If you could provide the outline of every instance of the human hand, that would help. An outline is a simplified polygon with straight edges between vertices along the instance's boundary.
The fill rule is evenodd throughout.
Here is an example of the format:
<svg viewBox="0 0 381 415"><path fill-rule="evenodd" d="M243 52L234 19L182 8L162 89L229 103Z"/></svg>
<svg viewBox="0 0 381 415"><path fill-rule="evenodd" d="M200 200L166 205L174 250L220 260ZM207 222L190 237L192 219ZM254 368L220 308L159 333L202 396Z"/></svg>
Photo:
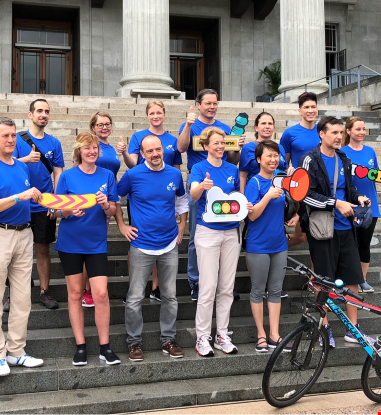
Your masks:
<svg viewBox="0 0 381 415"><path fill-rule="evenodd" d="M39 162L41 157L41 153L36 151L35 150L35 145L32 145L32 149L28 157L28 163L37 163Z"/></svg>
<svg viewBox="0 0 381 415"><path fill-rule="evenodd" d="M120 153L124 153L127 149L127 145L124 141L123 137L121 135L120 137L120 142L118 142L117 147L117 152Z"/></svg>
<svg viewBox="0 0 381 415"><path fill-rule="evenodd" d="M242 148L245 144L246 136L246 134L244 134L239 138L238 143L239 146L242 150Z"/></svg>
<svg viewBox="0 0 381 415"><path fill-rule="evenodd" d="M248 211L248 213L251 213L253 211L254 205L250 202L249 201L246 205L246 207Z"/></svg>
<svg viewBox="0 0 381 415"><path fill-rule="evenodd" d="M178 230L177 245L180 245L183 239L184 232L185 232L186 223L185 221L178 223Z"/></svg>
<svg viewBox="0 0 381 415"><path fill-rule="evenodd" d="M97 204L98 204L104 209L106 209L108 206L108 201L107 196L103 193L99 191L96 194L96 198Z"/></svg>
<svg viewBox="0 0 381 415"><path fill-rule="evenodd" d="M213 182L214 181L210 180L210 175L207 171L206 176L206 177L201 184L203 189L206 190L210 190L213 186Z"/></svg>
<svg viewBox="0 0 381 415"><path fill-rule="evenodd" d="M345 201L337 200L336 203L336 207L344 217L354 216L354 214L353 207L357 207L357 205L353 204L350 203Z"/></svg>
<svg viewBox="0 0 381 415"><path fill-rule="evenodd" d="M186 123L188 126L192 126L195 122L197 118L197 116L194 112L194 110L192 106L190 107L190 111L187 116Z"/></svg>
<svg viewBox="0 0 381 415"><path fill-rule="evenodd" d="M19 201L26 201L32 199L33 199L34 202L37 203L42 200L42 195L40 191L34 187L31 188L21 193L16 195Z"/></svg>
<svg viewBox="0 0 381 415"><path fill-rule="evenodd" d="M135 232L138 232L138 229L134 227L124 224L123 224L119 226L120 233L130 242L134 240L138 237L138 234Z"/></svg>
<svg viewBox="0 0 381 415"><path fill-rule="evenodd" d="M85 212L83 210L79 209L74 209L76 210L72 210L71 214L76 217L81 217L85 215Z"/></svg>
<svg viewBox="0 0 381 415"><path fill-rule="evenodd" d="M295 214L291 219L290 221L286 222L286 225L290 227L295 227L299 221L299 215L297 214Z"/></svg>
<svg viewBox="0 0 381 415"><path fill-rule="evenodd" d="M282 195L283 191L282 189L271 186L266 194L270 199L277 199Z"/></svg>
<svg viewBox="0 0 381 415"><path fill-rule="evenodd" d="M287 171L287 175L289 176L292 175L292 174L295 170L295 168L291 166L290 166Z"/></svg>
<svg viewBox="0 0 381 415"><path fill-rule="evenodd" d="M367 205L369 208L371 205L371 200L365 196L359 196L358 199L359 204L363 207L365 206L363 205Z"/></svg>

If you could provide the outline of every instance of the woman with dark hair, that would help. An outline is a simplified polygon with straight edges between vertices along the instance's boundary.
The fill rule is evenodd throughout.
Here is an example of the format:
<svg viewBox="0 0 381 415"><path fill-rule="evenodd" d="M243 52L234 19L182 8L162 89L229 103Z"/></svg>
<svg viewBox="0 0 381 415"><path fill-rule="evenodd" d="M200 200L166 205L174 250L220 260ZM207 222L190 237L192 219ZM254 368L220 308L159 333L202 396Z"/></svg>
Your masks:
<svg viewBox="0 0 381 415"><path fill-rule="evenodd" d="M359 292L368 293L373 293L374 289L366 280L368 270L370 261L370 245L374 230L380 213L375 182L367 179L360 179L354 176L352 182L360 193L366 195L371 201L371 206L373 218L372 224L366 229L362 228L357 228L357 239L363 275L365 282L359 285ZM350 117L346 122L343 134L342 145L342 150L352 162L358 165L365 166L369 168L379 169L375 150L371 147L362 144L366 134L365 122L359 117Z"/></svg>
<svg viewBox="0 0 381 415"><path fill-rule="evenodd" d="M281 306L281 291L284 278L288 251L286 236L284 230L284 216L285 196L283 190L272 186L272 180L279 165L279 158L280 150L278 144L270 140L266 140L257 144L255 151L255 158L260 169L259 173L249 180L245 192L248 202L252 204L248 214L249 222L246 240L246 256L252 283L252 287L250 295L251 307L257 330L258 339L256 347L256 352L267 352L269 347L274 349L281 340L279 333L279 322ZM267 301L269 313L270 331L268 338L264 330L263 315L263 297L266 293L267 286ZM288 224L294 227L299 219L297 215Z"/></svg>

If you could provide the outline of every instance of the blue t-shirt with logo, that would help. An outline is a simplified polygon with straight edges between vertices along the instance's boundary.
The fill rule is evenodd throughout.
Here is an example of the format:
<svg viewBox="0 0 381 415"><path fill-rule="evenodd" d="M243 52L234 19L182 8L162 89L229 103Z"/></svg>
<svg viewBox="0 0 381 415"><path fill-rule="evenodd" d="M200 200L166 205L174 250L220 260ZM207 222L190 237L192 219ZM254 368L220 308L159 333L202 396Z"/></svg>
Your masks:
<svg viewBox="0 0 381 415"><path fill-rule="evenodd" d="M89 254L107 253L107 216L100 205L97 204L91 208L84 210L85 215L81 217L70 216L66 219L61 219L58 231L58 235L55 249L66 253ZM99 190L106 195L109 201L118 202L117 188L114 175L111 171L98 166L96 170L93 174L88 174L82 171L79 166L77 166L63 172L60 177L56 190L56 194L67 195L96 194Z"/></svg>
<svg viewBox="0 0 381 415"><path fill-rule="evenodd" d="M28 130L29 135L31 139L48 161L52 168L55 167L64 167L64 160L62 148L60 141L56 138L46 133L42 139L35 138ZM53 185L51 176L47 169L41 161L37 163L29 163L27 164L30 174L30 183L31 187L35 187L42 193L53 193ZM17 134L16 148L12 156L18 159L28 156L33 149ZM46 211L48 209L36 203L35 204L31 198L31 212L33 213Z"/></svg>
<svg viewBox="0 0 381 415"><path fill-rule="evenodd" d="M343 147L341 150L345 153L352 163L371 169L379 169L379 167L375 150L371 147L364 145L361 151L357 151L348 146ZM352 176L352 184L356 186L357 190L362 194L367 196L371 201L371 208L373 217L380 217L380 213L375 182L370 180L366 177L361 179L356 176Z"/></svg>
<svg viewBox="0 0 381 415"><path fill-rule="evenodd" d="M176 168L165 164L164 169L157 171L150 170L145 163L126 171L117 186L118 194L123 197L127 195L130 201L131 219L131 225L138 229L138 237L130 244L136 248L151 250L160 250L165 248L178 236L178 228L175 213L175 200L176 196L183 196L185 191L181 172Z"/></svg>
<svg viewBox="0 0 381 415"><path fill-rule="evenodd" d="M153 134L149 129L145 129L147 130L140 131L133 134L130 140L128 150L128 154L138 154L138 160L137 164L142 164L145 160L140 153L140 146L141 142L146 136L151 135L155 135L160 138L163 144L164 158L164 163L171 166L176 165L181 165L182 163L181 153L178 151L177 144L177 138L165 131L162 135Z"/></svg>
<svg viewBox="0 0 381 415"><path fill-rule="evenodd" d="M284 193L277 199L271 199L262 213L255 221L249 220L246 241L246 252L260 254L268 254L281 252L287 250L288 248L284 227L284 219L285 197ZM261 201L272 185L272 180L263 177L258 174L250 179L245 189L245 195L250 203L256 205Z"/></svg>
<svg viewBox="0 0 381 415"><path fill-rule="evenodd" d="M187 167L190 172L192 169L193 165L207 159L208 155L207 151L197 151L193 150L193 136L200 136L205 129L209 127L215 127L219 128L224 131L226 135L230 134L231 129L228 125L221 122L216 119L213 124L206 124L202 122L198 119L196 119L195 123L192 125L190 135L190 143L187 152L188 162ZM186 123L184 123L180 126L179 135L181 134L184 128ZM227 156L226 151L221 160L227 161Z"/></svg>
<svg viewBox="0 0 381 415"><path fill-rule="evenodd" d="M338 178L336 193L336 199L343 201L347 201L346 199L345 184L345 178L343 166L341 158L338 155L338 160L339 164L338 167L339 171ZM333 197L334 183L334 176L336 161L335 157L329 157L321 153L324 162L328 173L331 185L331 192ZM334 227L335 230L347 230L352 228L351 224L348 218L343 216L340 212L339 209L335 208L335 212Z"/></svg>
<svg viewBox="0 0 381 415"><path fill-rule="evenodd" d="M104 143L100 141L100 148L101 152L98 159L95 164L100 167L104 168L112 172L116 178L118 172L120 168L120 161L116 151L113 146Z"/></svg>
<svg viewBox="0 0 381 415"><path fill-rule="evenodd" d="M239 166L239 171L248 171L248 181L254 176L260 172L260 168L255 158L255 150L257 146L258 142L251 142L244 145L241 151ZM285 151L282 145L278 144L280 149L278 169L282 171L287 171L287 161Z"/></svg>
<svg viewBox="0 0 381 415"><path fill-rule="evenodd" d="M228 194L234 191L239 191L240 187L239 172L236 166L223 160L221 167L216 167L212 165L206 160L204 160L194 165L191 172L190 183L196 182L201 183L206 177L207 171L210 175L210 180L213 180L213 185L221 188L224 193ZM202 220L202 216L205 211L206 199L207 191L204 191L201 196L198 202L197 224L216 230L230 230L239 227L239 222L234 222L206 223Z"/></svg>
<svg viewBox="0 0 381 415"><path fill-rule="evenodd" d="M291 127L284 131L281 138L280 143L283 146L286 153L290 153L291 155L292 166L296 168L298 167L300 158L304 155L309 152L320 144L320 139L319 135L317 131L317 125L312 129L305 128L300 124L298 124L292 127Z"/></svg>
<svg viewBox="0 0 381 415"><path fill-rule="evenodd" d="M10 165L0 161L0 199L6 198L21 193L30 189L30 174L27 166L23 163L13 158L14 163ZM31 218L30 203L29 199L26 201L20 201L10 208L0 212L0 223L3 223L11 225L23 225L29 223Z"/></svg>

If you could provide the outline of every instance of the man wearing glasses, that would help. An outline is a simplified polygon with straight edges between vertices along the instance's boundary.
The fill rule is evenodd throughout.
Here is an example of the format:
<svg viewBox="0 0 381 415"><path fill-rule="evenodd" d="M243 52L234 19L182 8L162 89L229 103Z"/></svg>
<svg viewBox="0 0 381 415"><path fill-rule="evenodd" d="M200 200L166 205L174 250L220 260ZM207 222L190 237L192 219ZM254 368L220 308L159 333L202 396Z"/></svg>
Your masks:
<svg viewBox="0 0 381 415"><path fill-rule="evenodd" d="M179 128L178 149L181 153L187 152L188 163L187 165L188 173L186 189L189 203L189 223L190 237L188 251L188 276L191 289L191 297L193 301L198 301L198 282L199 276L196 251L194 243L194 236L196 227L198 206L198 201L193 201L190 195L190 173L193 165L207 159L207 151L197 151L193 150L193 136L200 136L204 129L212 126L222 129L227 135L231 132L231 127L215 119L218 107L218 95L216 91L212 89L204 89L199 92L196 98L196 105L199 112L199 117L193 112L193 107L191 107L187 117L187 121ZM240 157L240 152L226 151L222 159L236 165L238 164ZM245 142L245 135L243 135L239 142L241 149Z"/></svg>

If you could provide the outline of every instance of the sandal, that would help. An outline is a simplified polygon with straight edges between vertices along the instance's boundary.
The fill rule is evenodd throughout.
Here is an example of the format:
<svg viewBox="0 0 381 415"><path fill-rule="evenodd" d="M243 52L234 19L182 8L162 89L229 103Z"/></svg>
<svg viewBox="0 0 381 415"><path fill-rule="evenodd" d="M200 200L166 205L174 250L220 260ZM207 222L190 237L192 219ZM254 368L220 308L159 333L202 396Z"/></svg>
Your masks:
<svg viewBox="0 0 381 415"><path fill-rule="evenodd" d="M259 337L257 341L256 348L255 350L260 353L264 353L268 352L268 347L266 337ZM265 346L261 346L261 344L266 344ZM264 339L261 341L259 340Z"/></svg>
<svg viewBox="0 0 381 415"><path fill-rule="evenodd" d="M268 341L268 347L274 349L277 347L282 340L282 339L280 336L277 341L278 342L273 341L269 336ZM293 345L291 344L287 344L283 349L284 352L291 352L293 347Z"/></svg>

